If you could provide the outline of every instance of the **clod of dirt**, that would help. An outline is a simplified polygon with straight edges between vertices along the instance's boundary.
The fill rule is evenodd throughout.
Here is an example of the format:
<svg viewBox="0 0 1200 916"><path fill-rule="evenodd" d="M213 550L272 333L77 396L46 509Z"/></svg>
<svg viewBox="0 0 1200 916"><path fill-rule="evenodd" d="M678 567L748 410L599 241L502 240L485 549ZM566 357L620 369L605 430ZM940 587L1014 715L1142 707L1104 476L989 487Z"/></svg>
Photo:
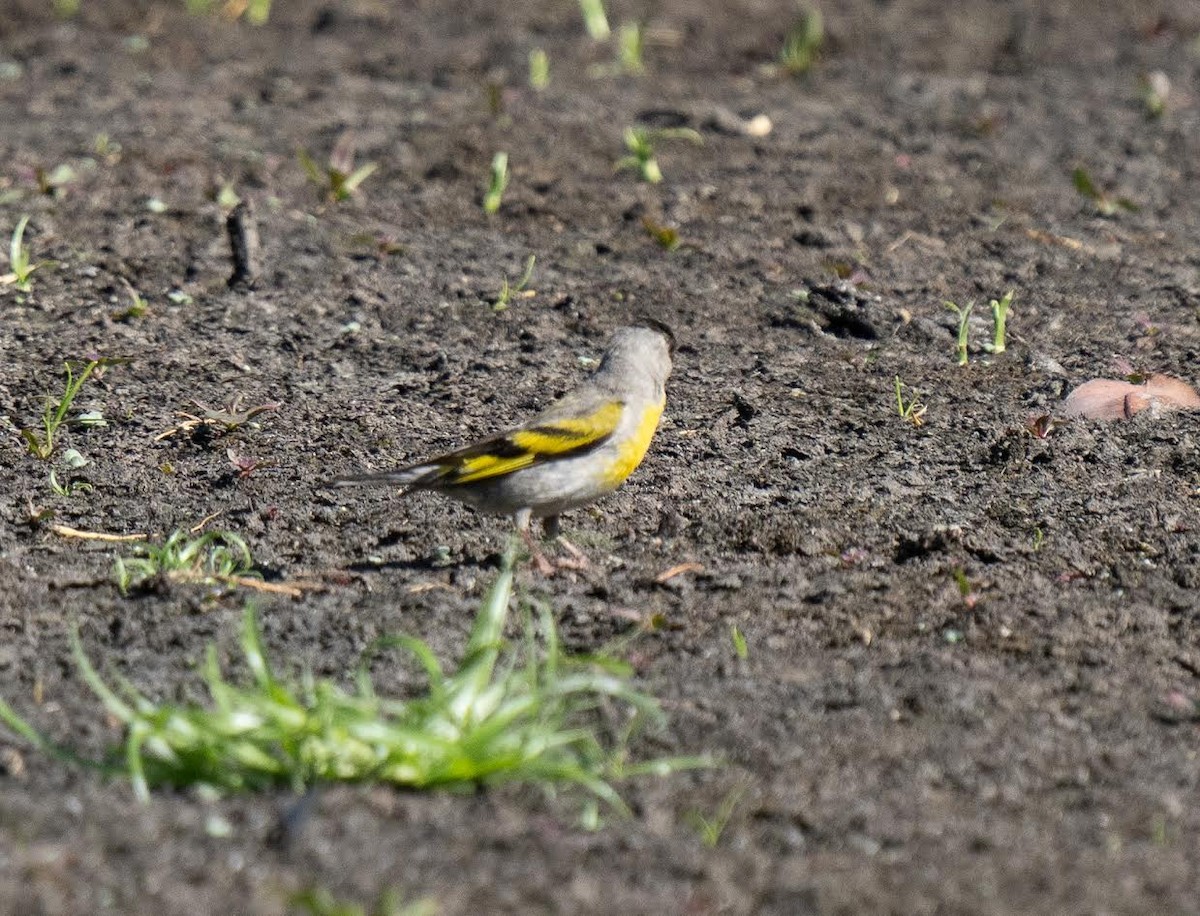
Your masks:
<svg viewBox="0 0 1200 916"><path fill-rule="evenodd" d="M1142 385L1127 381L1107 379L1095 379L1078 386L1067 397L1064 403L1064 413L1069 416L1108 420L1127 419L1144 410L1151 409L1159 413L1200 408L1200 397L1193 387L1179 379L1164 375L1152 375Z"/></svg>
<svg viewBox="0 0 1200 916"><path fill-rule="evenodd" d="M884 304L880 296L867 293L844 281L831 283L806 283L803 297L798 300L788 322L837 337L867 340L877 340L885 337L898 322L897 314Z"/></svg>

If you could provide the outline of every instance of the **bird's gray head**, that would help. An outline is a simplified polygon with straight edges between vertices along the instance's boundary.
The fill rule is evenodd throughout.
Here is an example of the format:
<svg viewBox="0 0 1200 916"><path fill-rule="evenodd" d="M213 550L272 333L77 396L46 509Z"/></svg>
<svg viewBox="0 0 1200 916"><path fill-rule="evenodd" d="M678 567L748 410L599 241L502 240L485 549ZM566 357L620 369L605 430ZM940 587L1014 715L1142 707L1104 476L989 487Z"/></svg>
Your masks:
<svg viewBox="0 0 1200 916"><path fill-rule="evenodd" d="M668 327L655 322L655 327L639 325L619 328L614 332L597 374L607 376L615 380L624 379L626 384L633 379L645 379L657 392L661 392L671 371L674 339Z"/></svg>

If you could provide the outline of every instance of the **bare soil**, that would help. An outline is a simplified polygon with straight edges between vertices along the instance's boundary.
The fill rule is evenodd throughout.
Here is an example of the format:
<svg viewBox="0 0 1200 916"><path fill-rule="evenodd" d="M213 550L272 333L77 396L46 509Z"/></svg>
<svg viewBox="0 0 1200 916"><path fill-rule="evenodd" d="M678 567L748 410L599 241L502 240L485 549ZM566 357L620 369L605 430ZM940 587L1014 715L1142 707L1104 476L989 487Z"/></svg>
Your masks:
<svg viewBox="0 0 1200 916"><path fill-rule="evenodd" d="M767 73L795 16L791 1L610 3L612 22L642 17L652 29L644 76L597 75L613 51L586 38L574 2L279 2L264 27L188 15L177 3L84 0L79 16L60 22L40 2L6 0L0 20L0 236L29 213L28 246L43 266L29 295L0 291L0 537L0 695L52 736L96 755L119 739L70 661L68 623L77 621L91 655L159 697L199 697L196 667L211 641L232 658L244 601L257 601L271 652L324 675L343 675L377 635L407 631L455 658L508 528L437 497L328 490L336 473L393 466L518 421L575 383L612 329L645 312L676 325L681 342L664 425L645 464L616 496L567 518L565 531L593 557L590 571L546 580L523 571L521 590L550 600L572 650L590 650L652 622L626 649L644 687L664 699L670 724L636 744L639 755L714 753L723 767L623 786L635 816L582 830L570 803L512 787L463 796L338 787L317 794L299 819L289 792L214 800L166 790L139 806L126 785L48 759L8 733L0 737L0 911L11 913L285 913L289 893L311 885L367 905L390 886L450 913L1187 913L1200 900L1200 519L1200 417L1185 413L1062 424L1041 440L1025 428L1081 381L1139 369L1193 379L1200 342L1200 11L1193 2L849 0L824 5L828 37L817 68L801 79ZM117 545L61 537L49 526L161 536L219 513L211 525L242 534L268 580L317 582L300 600L182 586L123 598L109 579ZM102 410L108 427L67 431L94 491L58 497L14 430L37 422L45 395L62 390L61 361L95 354L130 358L84 388L78 408ZM228 183L257 206L264 269L255 289L232 289L219 188ZM380 164L350 202L327 204L296 161L298 147L322 161L349 130L360 162ZM660 144L661 185L615 170L625 126L692 126L705 142ZM282 405L231 436L157 436L188 412L234 399ZM975 300L970 365L955 366L949 300ZM509 152L513 180L494 218L479 203L495 151ZM1016 289L1007 352L990 354L988 299ZM1105 215L1071 185L1075 167L1138 208ZM715 849L702 844L693 814L711 816L732 793L739 799ZM490 302L537 255L531 295L496 313ZM1138 85L1156 70L1172 84L1164 116L1149 118ZM552 82L541 94L527 87L527 53L547 50ZM895 377L926 406L920 427L897 415ZM56 194L40 193L36 174L66 163L76 176ZM642 220L678 229L679 249L660 249ZM239 477L227 451L270 464ZM147 314L128 317L128 284L148 300ZM749 137L738 125L763 113L771 133ZM681 562L700 566L660 584L656 577ZM381 689L399 689L406 675L383 672Z"/></svg>

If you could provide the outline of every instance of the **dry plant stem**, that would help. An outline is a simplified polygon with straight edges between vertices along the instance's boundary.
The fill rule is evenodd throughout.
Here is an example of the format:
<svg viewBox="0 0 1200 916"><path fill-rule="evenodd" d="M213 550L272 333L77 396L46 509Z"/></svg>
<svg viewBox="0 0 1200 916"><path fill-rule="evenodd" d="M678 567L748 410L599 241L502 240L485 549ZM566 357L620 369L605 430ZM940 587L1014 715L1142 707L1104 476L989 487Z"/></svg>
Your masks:
<svg viewBox="0 0 1200 916"><path fill-rule="evenodd" d="M52 531L62 537L110 542L133 542L146 540L147 535L138 533L125 535L114 534L81 530L58 524L50 525Z"/></svg>
<svg viewBox="0 0 1200 916"><path fill-rule="evenodd" d="M256 284L260 274L260 242L256 217L253 203L249 200L243 200L235 207L226 219L226 230L229 238L233 271L227 282L230 287L242 287L251 288Z"/></svg>
<svg viewBox="0 0 1200 916"><path fill-rule="evenodd" d="M698 573L703 572L704 568L701 564L694 562L684 562L671 567L665 570L655 577L654 581L660 585L682 574L691 572Z"/></svg>
<svg viewBox="0 0 1200 916"><path fill-rule="evenodd" d="M219 511L210 514L202 519L189 529L189 534L197 534L203 530L208 524L217 518L222 514L222 510L217 510Z"/></svg>
<svg viewBox="0 0 1200 916"><path fill-rule="evenodd" d="M219 581L236 586L271 594L276 594L294 598L303 597L303 588L296 585L284 583L270 583L249 577L232 575L219 577Z"/></svg>

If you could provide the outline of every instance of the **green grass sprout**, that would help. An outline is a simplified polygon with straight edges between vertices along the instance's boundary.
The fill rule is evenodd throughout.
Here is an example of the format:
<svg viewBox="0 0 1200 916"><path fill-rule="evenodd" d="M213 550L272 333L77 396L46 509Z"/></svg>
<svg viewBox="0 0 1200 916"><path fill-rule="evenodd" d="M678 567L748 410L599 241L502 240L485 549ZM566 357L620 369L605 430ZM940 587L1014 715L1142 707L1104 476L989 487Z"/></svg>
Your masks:
<svg viewBox="0 0 1200 916"><path fill-rule="evenodd" d="M529 51L529 85L535 90L540 92L548 88L550 81L550 70L549 57L544 49L539 48Z"/></svg>
<svg viewBox="0 0 1200 916"><path fill-rule="evenodd" d="M382 894L374 905L369 908L359 904L344 902L337 899L325 888L311 887L290 896L288 902L290 907L310 916L434 916L439 911L436 903L431 898L423 898L406 904L401 894L396 889L389 889Z"/></svg>
<svg viewBox="0 0 1200 916"><path fill-rule="evenodd" d="M662 141L678 139L687 140L698 145L704 143L701 135L692 128L646 128L641 126L625 128L624 141L628 154L616 162L615 170L633 169L637 172L641 180L655 184L662 181L663 176L655 154L656 144Z"/></svg>
<svg viewBox="0 0 1200 916"><path fill-rule="evenodd" d="M370 162L355 168L354 135L348 130L336 140L327 165L324 169L302 148L297 150L298 160L310 180L322 189L328 200L335 202L346 201L355 195L364 181L378 169L378 163Z"/></svg>
<svg viewBox="0 0 1200 916"><path fill-rule="evenodd" d="M958 321L956 341L956 347L957 365L962 366L968 365L968 351L969 317L975 304L973 300L961 307L952 301L945 301L946 307L955 313Z"/></svg>
<svg viewBox="0 0 1200 916"><path fill-rule="evenodd" d="M747 791L747 786L743 785L734 788L725 796L712 816L707 817L698 811L691 811L688 818L700 834L701 841L705 847L711 849L716 848L737 807Z"/></svg>
<svg viewBox="0 0 1200 916"><path fill-rule="evenodd" d="M785 73L792 76L799 76L808 72L816 62L820 48L824 40L823 18L818 8L810 7L802 10L798 20L786 37L780 55L780 66Z"/></svg>
<svg viewBox="0 0 1200 916"><path fill-rule="evenodd" d="M505 87L503 83L496 81L488 81L484 88L490 116L499 120L506 125L511 123L511 118L505 114Z"/></svg>
<svg viewBox="0 0 1200 916"><path fill-rule="evenodd" d="M1095 182L1088 171L1082 167L1076 167L1072 174L1072 182L1077 192L1082 196L1092 202L1098 212L1104 216L1113 216L1120 210L1135 212L1139 209L1137 203L1126 197L1114 197L1102 190Z"/></svg>
<svg viewBox="0 0 1200 916"><path fill-rule="evenodd" d="M523 273L516 283L510 283L506 276L503 280L502 286L493 305L493 309L498 312L506 310L511 302L516 298L531 298L536 295L536 290L526 288L531 280L537 256L531 254L526 260Z"/></svg>
<svg viewBox="0 0 1200 916"><path fill-rule="evenodd" d="M677 229L659 223L647 216L642 219L642 226L648 236L661 248L669 252L677 250L682 242Z"/></svg>
<svg viewBox="0 0 1200 916"><path fill-rule="evenodd" d="M1138 92L1147 119L1154 120L1160 119L1166 113L1171 86L1169 77L1162 70L1156 70L1140 76L1138 82Z"/></svg>
<svg viewBox="0 0 1200 916"><path fill-rule="evenodd" d="M48 460L54 452L57 436L75 399L89 377L96 371L121 361L113 359L101 358L85 362L67 361L63 363L66 376L66 383L63 394L58 400L48 396L43 410L41 434L30 428L20 430L29 454L42 460ZM88 413L85 422L89 425L97 425L95 413Z"/></svg>
<svg viewBox="0 0 1200 916"><path fill-rule="evenodd" d="M603 0L580 0L580 6L584 21L585 27L590 37L595 41L599 42L606 41L610 36L611 32L604 6Z"/></svg>
<svg viewBox="0 0 1200 916"><path fill-rule="evenodd" d="M49 477L49 485L52 491L60 497L69 498L74 495L91 492L95 489L88 481L69 479L64 483L59 483L55 470L51 469Z"/></svg>
<svg viewBox="0 0 1200 916"><path fill-rule="evenodd" d="M176 530L161 545L138 544L132 557L117 557L114 561L113 578L122 594L160 582L214 585L221 584L236 585L238 579L255 576L253 559L246 543L240 536L231 532L210 532L191 538L183 530Z"/></svg>
<svg viewBox="0 0 1200 916"><path fill-rule="evenodd" d="M129 321L144 317L149 312L149 305L147 301L128 281L122 278L123 283L130 297L130 304L125 308L112 314L112 318L116 321Z"/></svg>
<svg viewBox="0 0 1200 916"><path fill-rule="evenodd" d="M749 654L748 645L744 635L735 624L731 626L731 637L736 656L739 660L747 660Z"/></svg>
<svg viewBox="0 0 1200 916"><path fill-rule="evenodd" d="M23 293L30 293L32 288L31 275L43 266L47 266L50 262L44 261L32 263L28 249L24 243L24 235L30 216L24 215L19 220L10 238L9 257L11 272L0 276L0 285L13 284L16 290Z"/></svg>
<svg viewBox="0 0 1200 916"><path fill-rule="evenodd" d="M236 192L235 185L231 182L223 182L217 191L214 199L223 214L227 216L241 203L242 199Z"/></svg>
<svg viewBox="0 0 1200 916"><path fill-rule="evenodd" d="M94 491L93 486L85 480L73 477L68 477L65 483L60 483L57 477L56 469L52 468L49 475L49 484L52 491L60 497L68 498L77 493L85 493ZM69 472L79 471L89 463L88 459L75 449L66 449L61 455L61 463L64 469Z"/></svg>
<svg viewBox="0 0 1200 916"><path fill-rule="evenodd" d="M269 17L272 0L225 0L220 5L220 14L227 19L233 20L244 19L254 25L260 25L265 24ZM217 0L186 0L187 11L195 15L202 15L209 14L217 4Z"/></svg>
<svg viewBox="0 0 1200 916"><path fill-rule="evenodd" d="M619 27L617 38L617 58L621 71L631 75L641 75L645 69L643 58L643 54L645 43L645 29L639 22L626 22Z"/></svg>
<svg viewBox="0 0 1200 916"><path fill-rule="evenodd" d="M49 170L40 166L35 169L35 180L41 193L48 196L60 196L64 193L67 186L77 181L78 175L74 168L68 163L62 163Z"/></svg>
<svg viewBox="0 0 1200 916"><path fill-rule="evenodd" d="M919 393L902 382L901 378L897 375L894 379L894 387L898 413L901 419L917 428L922 427L927 407L919 401ZM904 392L907 388L910 393L909 399L905 401Z"/></svg>
<svg viewBox="0 0 1200 916"><path fill-rule="evenodd" d="M508 154L502 151L494 154L489 171L489 182L483 200L482 205L485 212L490 215L497 213L502 203L503 197L509 181L508 162Z"/></svg>
<svg viewBox="0 0 1200 916"><path fill-rule="evenodd" d="M990 300L990 306L993 318L993 339L988 349L994 353L1003 353L1006 348L1006 322L1015 293L1013 290L1009 290L1000 300Z"/></svg>
<svg viewBox="0 0 1200 916"><path fill-rule="evenodd" d="M269 17L272 0L234 0L233 8L244 8L244 14L247 21L256 25L265 24Z"/></svg>
<svg viewBox="0 0 1200 916"><path fill-rule="evenodd" d="M114 165L119 162L123 151L121 144L104 132L99 132L93 139L92 146L94 155L106 165Z"/></svg>
<svg viewBox="0 0 1200 916"><path fill-rule="evenodd" d="M284 786L299 791L323 782L385 783L417 789L463 789L505 781L580 788L616 811L628 812L613 781L711 765L703 758L673 758L629 762L628 743L639 727L663 720L657 701L633 687L629 667L610 657L573 658L562 651L549 608L524 614L523 638L511 646L502 639L512 593L516 548L509 546L499 576L478 610L459 666L446 672L427 643L405 636L380 639L365 654L348 691L338 679L277 676L268 660L255 612L248 608L241 621L240 646L247 675L239 684L225 678L212 645L202 668L210 702L202 704L152 700L123 679L111 688L85 654L77 630L71 634L73 656L81 676L100 700L105 712L125 728L123 746L112 768L128 777L138 799L147 800L154 787L201 787L225 793ZM404 649L424 671L428 685L425 693L403 700L380 697L373 688L369 667L378 655L389 649ZM1 702L0 721L42 749L53 746ZM618 722L602 735L599 722Z"/></svg>

